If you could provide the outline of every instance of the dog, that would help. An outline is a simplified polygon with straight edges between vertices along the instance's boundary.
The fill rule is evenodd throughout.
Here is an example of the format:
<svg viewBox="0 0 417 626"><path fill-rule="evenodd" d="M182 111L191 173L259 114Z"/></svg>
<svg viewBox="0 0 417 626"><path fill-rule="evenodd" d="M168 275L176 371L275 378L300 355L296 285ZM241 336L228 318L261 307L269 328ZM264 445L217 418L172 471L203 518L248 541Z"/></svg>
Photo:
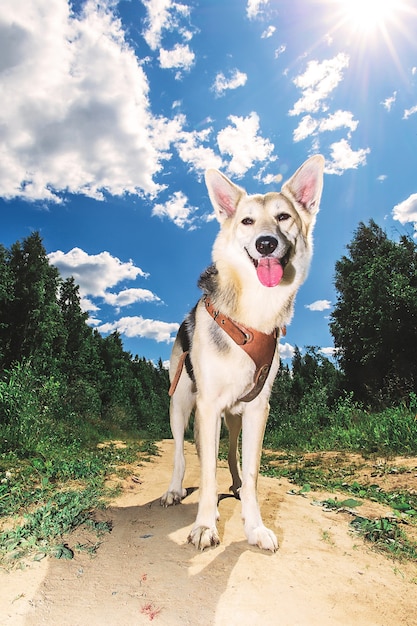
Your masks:
<svg viewBox="0 0 417 626"><path fill-rule="evenodd" d="M187 540L200 550L219 544L216 471L222 415L229 430L228 462L232 480L231 491L240 498L245 534L249 544L274 553L279 546L275 534L263 524L257 497L257 483L264 433L269 411L269 397L279 366L278 339L292 317L296 293L306 278L312 255L312 233L321 198L323 184L324 158L319 154L308 159L282 187L280 192L250 195L217 170L207 169L205 176L208 193L220 226L212 251L212 265L201 275L199 283L203 296L181 325L174 343L170 363L170 423L175 445L173 474L168 490L161 498L160 505L167 506L179 503L188 494L183 486L185 469L184 434L191 413L195 408L195 436L201 471L200 494L197 517ZM242 465L241 472L238 438L242 430Z"/></svg>

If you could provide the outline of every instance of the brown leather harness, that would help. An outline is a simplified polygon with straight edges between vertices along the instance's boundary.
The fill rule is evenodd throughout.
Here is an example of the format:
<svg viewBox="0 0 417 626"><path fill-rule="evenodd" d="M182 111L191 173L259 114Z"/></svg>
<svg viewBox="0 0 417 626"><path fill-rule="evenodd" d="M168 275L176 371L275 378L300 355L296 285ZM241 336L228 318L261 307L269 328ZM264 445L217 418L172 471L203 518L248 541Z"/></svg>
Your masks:
<svg viewBox="0 0 417 626"><path fill-rule="evenodd" d="M249 402L255 398L261 392L269 373L271 367L280 333L279 329L275 329L272 333L268 334L263 333L251 328L247 328L236 322L227 316L222 314L219 310L215 309L209 297L205 296L203 300L207 311L213 319L228 335L231 339L245 351L255 364L254 385L250 391L237 401ZM173 379L169 391L169 395L172 396L177 386L188 352L188 350L181 355L174 378ZM284 326L281 330L282 335L286 335L286 330Z"/></svg>

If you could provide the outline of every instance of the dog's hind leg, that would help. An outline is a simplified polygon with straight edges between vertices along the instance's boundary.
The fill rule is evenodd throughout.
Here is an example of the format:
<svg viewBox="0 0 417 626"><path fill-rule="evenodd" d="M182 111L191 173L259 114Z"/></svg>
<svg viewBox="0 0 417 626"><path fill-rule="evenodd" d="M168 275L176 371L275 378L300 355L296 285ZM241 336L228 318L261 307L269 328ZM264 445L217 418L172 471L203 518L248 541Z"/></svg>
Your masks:
<svg viewBox="0 0 417 626"><path fill-rule="evenodd" d="M261 516L257 495L257 484L264 432L269 410L269 405L259 397L250 402L245 408L243 416L242 447L242 486L240 490L240 498L242 502L242 517L244 521L245 533L249 543L263 549L275 552L278 547L278 542L274 532L264 526Z"/></svg>
<svg viewBox="0 0 417 626"><path fill-rule="evenodd" d="M174 466L171 481L167 492L161 497L160 501L161 505L166 507L178 503L185 497L187 493L183 486L183 482L185 471L184 442L184 433L187 426L190 415L194 407L195 399L195 394L192 389L193 385L186 372L183 372L176 390L171 398L170 409L170 421L171 429L175 444L174 461Z"/></svg>
<svg viewBox="0 0 417 626"><path fill-rule="evenodd" d="M232 478L232 484L229 489L233 493L236 498L240 498L239 493L242 484L240 474L240 468L239 470L240 463L238 445L238 440L242 425L242 417L238 414L233 414L227 411L225 413L225 420L229 433L229 439L228 462L229 468Z"/></svg>

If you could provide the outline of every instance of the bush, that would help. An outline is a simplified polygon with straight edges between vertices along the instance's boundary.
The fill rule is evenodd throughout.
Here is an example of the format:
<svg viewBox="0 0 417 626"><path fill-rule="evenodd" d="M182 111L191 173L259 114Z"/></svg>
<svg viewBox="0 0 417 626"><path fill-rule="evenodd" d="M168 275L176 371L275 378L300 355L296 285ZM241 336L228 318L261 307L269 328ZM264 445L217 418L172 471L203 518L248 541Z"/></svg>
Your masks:
<svg viewBox="0 0 417 626"><path fill-rule="evenodd" d="M409 402L377 413L371 413L354 400L352 394L347 394L339 400L332 411L326 411L324 394L320 394L320 390L317 389L303 399L298 413L288 417L272 430L267 430L265 444L276 449L283 448L306 450L322 450L339 449L366 452L377 452L383 454L417 454L417 394L411 394Z"/></svg>
<svg viewBox="0 0 417 626"><path fill-rule="evenodd" d="M89 386L79 381L74 388L69 388L65 379L60 380L54 377L43 377L36 374L29 362L22 364L18 364L5 374L7 380L0 381L0 452L15 451L21 458L36 454L49 455L51 451L58 447L79 449L83 445L99 440L99 400L96 392Z"/></svg>

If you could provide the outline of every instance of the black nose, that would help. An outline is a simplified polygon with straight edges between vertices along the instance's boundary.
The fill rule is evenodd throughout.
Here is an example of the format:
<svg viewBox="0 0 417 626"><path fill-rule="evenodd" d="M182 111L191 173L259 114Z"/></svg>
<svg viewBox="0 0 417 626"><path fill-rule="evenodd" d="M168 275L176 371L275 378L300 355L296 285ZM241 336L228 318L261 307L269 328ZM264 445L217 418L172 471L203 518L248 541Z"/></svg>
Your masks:
<svg viewBox="0 0 417 626"><path fill-rule="evenodd" d="M255 246L258 252L264 256L271 254L277 248L278 242L276 238L272 236L261 236L256 240Z"/></svg>

